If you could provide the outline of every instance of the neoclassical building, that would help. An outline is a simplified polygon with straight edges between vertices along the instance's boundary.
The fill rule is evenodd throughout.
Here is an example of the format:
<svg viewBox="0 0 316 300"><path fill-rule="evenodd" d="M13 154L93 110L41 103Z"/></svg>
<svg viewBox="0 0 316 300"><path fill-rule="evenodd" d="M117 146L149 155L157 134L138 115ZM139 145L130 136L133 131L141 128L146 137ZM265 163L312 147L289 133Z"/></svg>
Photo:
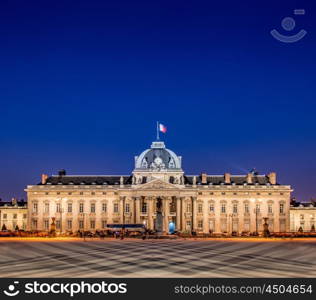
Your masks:
<svg viewBox="0 0 316 300"><path fill-rule="evenodd" d="M316 203L315 201L311 202L299 202L293 201L291 202L290 213L290 230L293 232L301 231L304 232L316 231Z"/></svg>
<svg viewBox="0 0 316 300"><path fill-rule="evenodd" d="M250 172L244 175L232 175L228 173L221 175L210 175L203 173L199 175L186 175L182 168L182 158L167 148L161 140L152 143L151 147L135 157L135 167L131 175L88 175L67 175L65 171L60 171L58 175L48 176L43 173L40 184L26 186L28 201L28 230L49 230L53 216L56 220L56 230L61 232L83 230L88 230L92 231L106 229L108 224L144 224L147 228L166 233L173 230L182 231L193 231L207 233L258 232L262 231L263 218L267 218L270 231L281 232L290 231L290 197L292 190L289 185L282 185L277 182L276 174L260 175L255 172Z"/></svg>
<svg viewBox="0 0 316 300"><path fill-rule="evenodd" d="M15 198L14 198L9 202L4 202L0 200L0 230L6 228L4 229L13 231L17 229L25 230L26 229L27 219L27 204L23 200L19 201Z"/></svg>

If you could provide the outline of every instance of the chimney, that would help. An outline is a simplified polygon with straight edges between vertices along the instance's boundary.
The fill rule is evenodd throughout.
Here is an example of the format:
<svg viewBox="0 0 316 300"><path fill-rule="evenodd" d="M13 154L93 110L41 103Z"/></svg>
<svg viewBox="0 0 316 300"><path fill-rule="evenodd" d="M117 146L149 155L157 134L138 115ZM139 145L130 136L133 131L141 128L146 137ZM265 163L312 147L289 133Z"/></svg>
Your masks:
<svg viewBox="0 0 316 300"><path fill-rule="evenodd" d="M201 176L202 185L203 184L207 184L207 174L206 173L202 173Z"/></svg>
<svg viewBox="0 0 316 300"><path fill-rule="evenodd" d="M231 182L231 177L230 173L226 173L225 172L224 177L225 184L230 184Z"/></svg>
<svg viewBox="0 0 316 300"><path fill-rule="evenodd" d="M252 184L252 173L248 173L246 177L247 184Z"/></svg>
<svg viewBox="0 0 316 300"><path fill-rule="evenodd" d="M11 201L12 206L16 206L17 204L17 198L12 198Z"/></svg>
<svg viewBox="0 0 316 300"><path fill-rule="evenodd" d="M66 170L65 169L60 169L62 170L59 170L58 174L61 178L61 176L66 176Z"/></svg>
<svg viewBox="0 0 316 300"><path fill-rule="evenodd" d="M46 184L48 177L48 175L46 174L42 174L41 177L41 184L44 184L42 185Z"/></svg>
<svg viewBox="0 0 316 300"><path fill-rule="evenodd" d="M268 175L268 177L270 184L275 185L277 183L276 180L276 173L274 172L270 172Z"/></svg>

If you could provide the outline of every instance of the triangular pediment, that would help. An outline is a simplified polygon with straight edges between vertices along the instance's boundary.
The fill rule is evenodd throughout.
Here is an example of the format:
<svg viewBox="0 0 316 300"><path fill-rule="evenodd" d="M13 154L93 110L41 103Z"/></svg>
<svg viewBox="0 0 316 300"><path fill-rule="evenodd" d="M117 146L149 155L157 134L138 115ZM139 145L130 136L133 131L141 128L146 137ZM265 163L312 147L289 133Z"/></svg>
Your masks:
<svg viewBox="0 0 316 300"><path fill-rule="evenodd" d="M181 185L172 184L164 181L160 179L155 179L151 181L144 184L138 185L135 186L135 188L143 190L144 189L148 190L149 189L153 189L157 190L164 189L178 189L182 187Z"/></svg>

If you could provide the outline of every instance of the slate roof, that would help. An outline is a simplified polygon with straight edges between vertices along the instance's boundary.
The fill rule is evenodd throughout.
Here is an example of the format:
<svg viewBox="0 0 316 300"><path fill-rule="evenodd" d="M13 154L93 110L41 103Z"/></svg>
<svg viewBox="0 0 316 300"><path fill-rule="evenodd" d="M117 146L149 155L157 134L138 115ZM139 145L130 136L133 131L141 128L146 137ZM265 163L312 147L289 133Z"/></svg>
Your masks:
<svg viewBox="0 0 316 300"><path fill-rule="evenodd" d="M79 176L65 175L63 176L51 176L47 178L46 184L57 185L112 185L119 185L121 176L120 175L116 176L106 175L102 176ZM126 184L131 184L132 182L132 176L128 175L128 176L124 175L126 176L123 176L123 183ZM37 184L42 186L42 183Z"/></svg>
<svg viewBox="0 0 316 300"><path fill-rule="evenodd" d="M22 207L26 206L27 202L23 200L19 200L21 201L17 201L17 205L16 206L11 204L13 203L10 201L0 201L0 207L5 207L3 206L10 207Z"/></svg>
<svg viewBox="0 0 316 300"><path fill-rule="evenodd" d="M90 176L86 176L64 175L62 176L56 175L47 178L46 185L106 185L119 185L120 181L121 175L112 176L110 175ZM202 184L202 176L196 176L196 183L199 185L210 185L208 184L218 185L225 184L224 176L220 175L216 175L212 176L207 176L207 184ZM264 175L254 175L252 178L252 184L265 185L269 183L268 177ZM242 185L247 182L246 179L246 175L231 175L231 184ZM124 185L128 185L132 184L132 175L122 175ZM194 174L189 176L184 176L184 183L189 185L193 185L193 180ZM42 183L37 184L42 186Z"/></svg>
<svg viewBox="0 0 316 300"><path fill-rule="evenodd" d="M216 185L220 185L222 184L227 185L234 184L238 185L242 185L247 182L247 176L245 175L231 175L230 180L231 184L225 184L225 181L224 176L219 175L216 175L212 176L207 176L207 183L202 184L202 176L196 176L196 184L207 185L211 184ZM253 175L252 178L252 184L254 184L265 185L269 183L269 179L268 176L262 175ZM186 184L193 184L193 179L194 175L190 176L184 176L185 185Z"/></svg>
<svg viewBox="0 0 316 300"><path fill-rule="evenodd" d="M292 201L291 204L292 207L307 207L305 208L311 207L315 207L316 209L316 202L312 201L314 202L300 202Z"/></svg>

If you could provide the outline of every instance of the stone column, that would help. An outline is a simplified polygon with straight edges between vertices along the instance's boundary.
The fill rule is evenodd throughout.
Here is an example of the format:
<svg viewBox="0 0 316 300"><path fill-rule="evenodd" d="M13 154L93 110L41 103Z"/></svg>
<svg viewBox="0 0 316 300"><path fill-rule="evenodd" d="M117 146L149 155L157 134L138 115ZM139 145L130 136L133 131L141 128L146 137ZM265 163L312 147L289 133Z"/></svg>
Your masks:
<svg viewBox="0 0 316 300"><path fill-rule="evenodd" d="M192 207L192 220L193 220L192 224L193 222L192 226L192 230L195 231L197 230L197 226L196 217L197 208L196 205L197 207L196 197L191 197L192 203L193 204Z"/></svg>
<svg viewBox="0 0 316 300"><path fill-rule="evenodd" d="M153 202L152 197L148 197L147 199L148 211L148 228L152 230L153 230Z"/></svg>
<svg viewBox="0 0 316 300"><path fill-rule="evenodd" d="M181 230L181 200L178 196L176 199L176 230L179 231Z"/></svg>
<svg viewBox="0 0 316 300"><path fill-rule="evenodd" d="M205 199L203 201L203 233L209 233L209 212L208 201L209 200Z"/></svg>
<svg viewBox="0 0 316 300"><path fill-rule="evenodd" d="M168 233L169 230L168 225L169 225L168 218L169 212L168 214L169 208L169 199L168 197L164 197L163 202L163 209L164 213L163 226L164 227L163 230L165 233Z"/></svg>
<svg viewBox="0 0 316 300"><path fill-rule="evenodd" d="M182 230L185 231L186 229L186 220L185 216L186 208L185 202L186 198L184 197L179 198L181 199L181 220Z"/></svg>
<svg viewBox="0 0 316 300"><path fill-rule="evenodd" d="M135 211L136 223L139 224L140 222L140 197L135 197Z"/></svg>
<svg viewBox="0 0 316 300"><path fill-rule="evenodd" d="M120 196L119 208L120 216L120 223L123 224L124 222L124 215L125 211L124 204L124 198L126 197Z"/></svg>

